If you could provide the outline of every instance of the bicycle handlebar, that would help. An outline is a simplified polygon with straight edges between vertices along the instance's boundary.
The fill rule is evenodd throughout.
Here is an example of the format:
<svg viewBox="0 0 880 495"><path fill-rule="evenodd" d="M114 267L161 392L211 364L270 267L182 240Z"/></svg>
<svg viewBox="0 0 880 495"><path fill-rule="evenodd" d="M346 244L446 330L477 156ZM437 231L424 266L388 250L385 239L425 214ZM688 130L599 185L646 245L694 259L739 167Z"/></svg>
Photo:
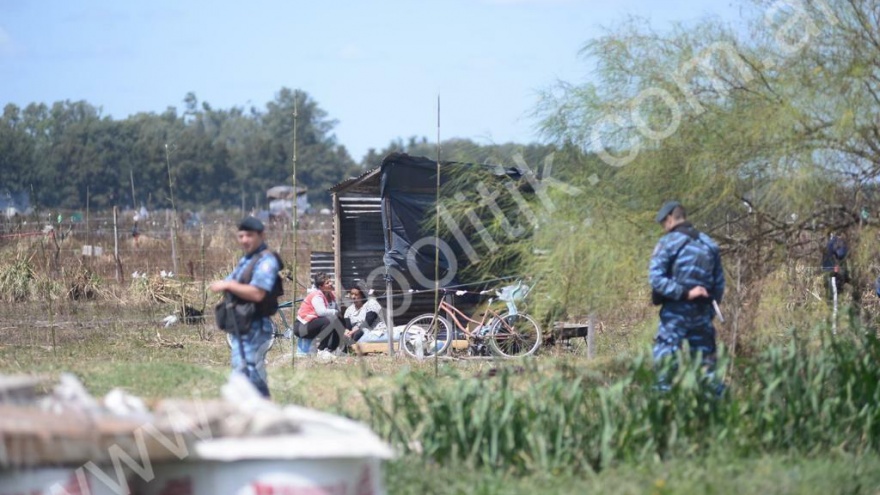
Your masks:
<svg viewBox="0 0 880 495"><path fill-rule="evenodd" d="M278 307L280 308L278 309L285 308L289 308L293 307L294 304L299 303L303 301L303 298L296 298L295 300L289 301L280 302Z"/></svg>

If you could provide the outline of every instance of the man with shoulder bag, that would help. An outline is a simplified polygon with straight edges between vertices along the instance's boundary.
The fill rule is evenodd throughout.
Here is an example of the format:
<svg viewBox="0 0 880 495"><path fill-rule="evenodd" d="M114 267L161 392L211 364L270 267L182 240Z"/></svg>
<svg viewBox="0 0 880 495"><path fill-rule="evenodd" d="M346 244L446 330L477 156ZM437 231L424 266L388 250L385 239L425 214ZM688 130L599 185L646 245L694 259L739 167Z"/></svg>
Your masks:
<svg viewBox="0 0 880 495"><path fill-rule="evenodd" d="M210 284L209 289L215 293L225 293L223 301L214 309L218 327L234 336L231 340L231 362L234 370L244 373L263 396L269 398L269 393L265 368L265 357L273 337L273 326L270 318L278 309L278 298L283 292L279 271L284 267L277 254L269 250L264 240L264 225L258 218L246 217L238 225L237 240L244 253L231 274L224 279Z"/></svg>

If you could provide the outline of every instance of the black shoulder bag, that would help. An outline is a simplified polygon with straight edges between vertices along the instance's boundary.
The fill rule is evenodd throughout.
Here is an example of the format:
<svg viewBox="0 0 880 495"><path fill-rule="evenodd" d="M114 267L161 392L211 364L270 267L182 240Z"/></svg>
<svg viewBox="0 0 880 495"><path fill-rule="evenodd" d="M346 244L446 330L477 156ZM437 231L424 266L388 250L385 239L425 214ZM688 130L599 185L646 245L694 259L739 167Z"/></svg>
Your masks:
<svg viewBox="0 0 880 495"><path fill-rule="evenodd" d="M249 301L245 301L226 291L222 301L215 306L215 319L218 328L228 333L239 335L244 335L249 333L254 317L257 315L257 304ZM238 281L245 284L250 283L255 265L262 259L263 253L250 261L243 271Z"/></svg>

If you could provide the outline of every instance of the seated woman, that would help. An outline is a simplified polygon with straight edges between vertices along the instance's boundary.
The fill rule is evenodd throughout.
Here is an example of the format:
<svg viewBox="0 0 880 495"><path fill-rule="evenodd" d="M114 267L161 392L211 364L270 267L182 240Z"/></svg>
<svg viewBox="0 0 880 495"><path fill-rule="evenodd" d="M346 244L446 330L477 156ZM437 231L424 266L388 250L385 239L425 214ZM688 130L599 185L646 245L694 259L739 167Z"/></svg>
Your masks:
<svg viewBox="0 0 880 495"><path fill-rule="evenodd" d="M348 292L353 304L346 309L344 316L344 325L346 329L344 335L352 343L358 342L368 332L377 336L381 335L387 330L382 315L382 308L379 302L367 292L363 285L357 284Z"/></svg>
<svg viewBox="0 0 880 495"><path fill-rule="evenodd" d="M330 358L339 344L338 332L342 331L335 297L333 280L322 271L314 275L314 283L316 290L309 291L298 309L294 332L299 338L297 345L297 356L303 356L308 355L312 340L317 337L322 337L318 353L319 357Z"/></svg>

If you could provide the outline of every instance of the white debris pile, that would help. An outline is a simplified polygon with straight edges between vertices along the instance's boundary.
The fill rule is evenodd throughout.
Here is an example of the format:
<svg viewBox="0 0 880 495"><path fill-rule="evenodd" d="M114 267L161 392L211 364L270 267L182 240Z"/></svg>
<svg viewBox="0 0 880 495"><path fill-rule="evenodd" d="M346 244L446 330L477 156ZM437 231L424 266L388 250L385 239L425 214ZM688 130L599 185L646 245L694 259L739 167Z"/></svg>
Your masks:
<svg viewBox="0 0 880 495"><path fill-rule="evenodd" d="M222 400L162 399L150 410L142 399L119 389L113 389L100 400L90 395L80 380L71 374L62 374L50 393L42 395L32 391L29 402L3 400L0 394L0 439L6 446L6 456L0 456L0 469L18 466L76 462L81 459L95 461L107 457L107 449L115 443L124 448L129 444L136 452L139 440L155 451L167 450L162 445L160 435L183 435L189 445L199 441L204 443L205 452L214 452L221 441L233 441L236 450L240 439L272 438L301 435L305 438L339 435L346 444L352 444L351 435L359 436L365 442L352 448L365 446L385 458L392 456L391 450L365 426L347 419L295 406L282 407L263 398L242 374L232 373L228 382L222 388ZM4 377L7 384L15 382L18 388L23 382L36 390L37 382ZM158 459L166 458L174 452L159 453ZM314 446L310 446L298 452L315 452ZM219 457L228 457L227 453L219 453ZM147 430L155 434L145 436Z"/></svg>
<svg viewBox="0 0 880 495"><path fill-rule="evenodd" d="M125 452L146 452L154 459L160 461L173 458L163 443L165 436L174 433L183 436L183 441L192 441L196 438L184 431L173 431L166 427L156 427L166 422L162 416L151 413L142 400L119 389L111 390L101 401L90 395L81 382L73 374L62 374L50 393L40 393L41 382L32 382L28 400L16 400L4 391L0 392L0 473L5 469L106 461L111 460L115 448ZM0 386L14 382L12 377L0 377ZM21 377L17 377L19 384L25 380ZM146 435L147 430L155 435Z"/></svg>

